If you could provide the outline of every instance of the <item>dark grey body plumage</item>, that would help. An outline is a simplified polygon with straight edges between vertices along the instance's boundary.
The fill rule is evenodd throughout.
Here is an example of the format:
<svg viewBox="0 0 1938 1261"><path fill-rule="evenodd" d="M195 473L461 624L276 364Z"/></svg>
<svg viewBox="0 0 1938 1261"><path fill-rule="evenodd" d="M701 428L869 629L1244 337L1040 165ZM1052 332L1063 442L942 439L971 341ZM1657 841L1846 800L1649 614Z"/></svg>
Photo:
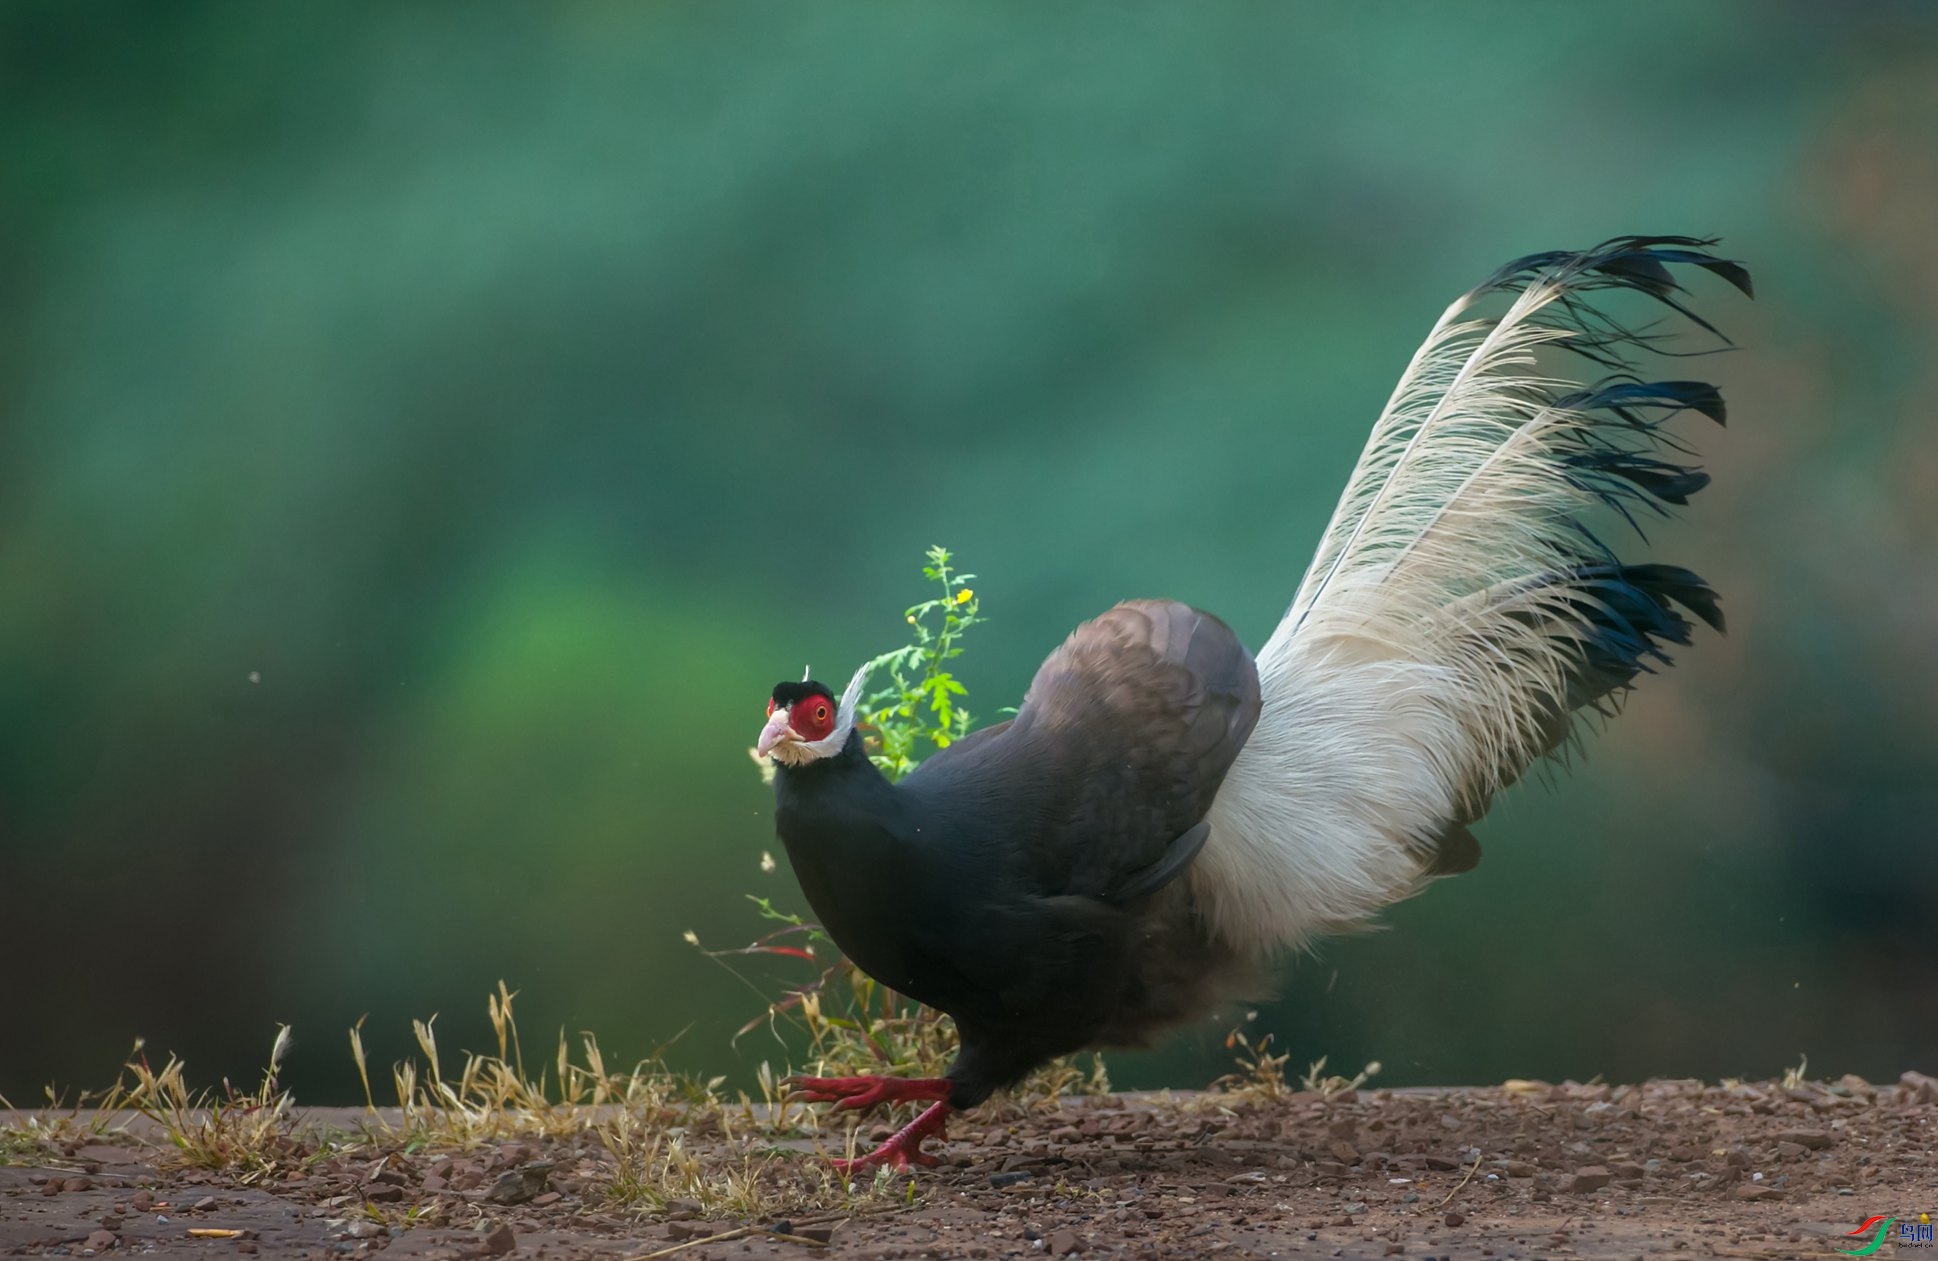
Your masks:
<svg viewBox="0 0 1938 1261"><path fill-rule="evenodd" d="M1205 813L1258 717L1259 691L1253 659L1219 619L1174 601L1129 602L1082 626L1044 663L1015 719L939 750L899 784L890 784L868 759L857 731L834 756L776 770L777 830L812 909L835 943L869 976L955 1018L963 1049L949 1073L954 1106L971 1107L1053 1057L1089 1047L1131 1045L1257 985L1256 968L1221 944L1202 921L1182 875L1206 840Z"/></svg>

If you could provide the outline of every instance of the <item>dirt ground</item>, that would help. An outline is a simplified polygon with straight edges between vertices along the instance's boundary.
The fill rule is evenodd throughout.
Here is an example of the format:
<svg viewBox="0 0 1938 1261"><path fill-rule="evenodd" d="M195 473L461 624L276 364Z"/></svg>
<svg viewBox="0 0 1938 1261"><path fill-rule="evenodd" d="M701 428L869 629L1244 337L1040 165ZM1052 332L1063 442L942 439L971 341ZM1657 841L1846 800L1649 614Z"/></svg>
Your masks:
<svg viewBox="0 0 1938 1261"><path fill-rule="evenodd" d="M1724 1084L1660 1081L1637 1086L1513 1083L1504 1088L1364 1091L1330 1099L1298 1092L1275 1099L1198 1095L1079 1098L1020 1119L958 1118L940 1168L921 1172L857 1214L812 1213L784 1222L715 1218L677 1200L654 1214L610 1208L611 1155L590 1140L514 1141L457 1152L361 1149L281 1171L259 1185L170 1166L165 1153L126 1136L77 1142L33 1165L0 1166L0 1254L229 1257L454 1261L809 1258L1256 1257L1624 1258L1837 1256L1872 1239L1846 1235L1869 1217L1938 1217L1938 1080L1908 1073L1901 1083ZM813 1160L816 1140L798 1139L764 1145L768 1160ZM314 1124L357 1129L363 1113L325 1110L306 1114ZM1873 1256L1932 1255L1894 1235Z"/></svg>

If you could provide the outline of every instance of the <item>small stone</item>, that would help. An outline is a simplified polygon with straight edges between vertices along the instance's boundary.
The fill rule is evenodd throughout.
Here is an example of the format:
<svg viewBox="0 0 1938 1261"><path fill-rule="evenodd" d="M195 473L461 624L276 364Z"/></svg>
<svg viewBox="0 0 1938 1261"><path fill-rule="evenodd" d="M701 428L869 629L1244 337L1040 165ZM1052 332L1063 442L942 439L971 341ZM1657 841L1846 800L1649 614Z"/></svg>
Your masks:
<svg viewBox="0 0 1938 1261"><path fill-rule="evenodd" d="M559 1202L563 1197L559 1191L548 1191L533 1198L531 1204L535 1207L546 1207Z"/></svg>
<svg viewBox="0 0 1938 1261"><path fill-rule="evenodd" d="M95 1230L88 1235L83 1246L85 1252L97 1253L106 1251L114 1247L118 1241L116 1236L113 1232L106 1230Z"/></svg>
<svg viewBox="0 0 1938 1261"><path fill-rule="evenodd" d="M64 1180L61 1189L68 1192L80 1192L90 1190L93 1184L89 1178L83 1177L72 1177Z"/></svg>
<svg viewBox="0 0 1938 1261"><path fill-rule="evenodd" d="M1748 1183L1737 1186L1734 1194L1737 1199L1751 1202L1778 1201L1784 1199L1786 1193L1781 1189L1763 1184Z"/></svg>
<svg viewBox="0 0 1938 1261"><path fill-rule="evenodd" d="M1458 1227L1464 1224L1465 1220L1464 1214L1458 1211L1449 1211L1443 1219L1446 1226L1451 1228Z"/></svg>
<svg viewBox="0 0 1938 1261"><path fill-rule="evenodd" d="M500 1222L483 1236L482 1245L488 1255L504 1255L512 1253L516 1248L516 1238L509 1224Z"/></svg>
<svg viewBox="0 0 1938 1261"><path fill-rule="evenodd" d="M1053 1257L1081 1251L1083 1245L1074 1232L1068 1229L1060 1229L1052 1232L1044 1238L1045 1251Z"/></svg>
<svg viewBox="0 0 1938 1261"><path fill-rule="evenodd" d="M40 1193L44 1196L51 1196L61 1193L64 1188L64 1180L50 1178L42 1183Z"/></svg>
<svg viewBox="0 0 1938 1261"><path fill-rule="evenodd" d="M1910 1097L1909 1101L1931 1104L1938 1104L1938 1078L1914 1071L1906 1071L1901 1075L1899 1087Z"/></svg>
<svg viewBox="0 0 1938 1261"><path fill-rule="evenodd" d="M1567 1181L1563 1189L1572 1193L1586 1193L1599 1190L1607 1186L1612 1180L1613 1175L1605 1167L1592 1165L1580 1168Z"/></svg>
<svg viewBox="0 0 1938 1261"><path fill-rule="evenodd" d="M551 1163L537 1162L500 1174L484 1198L493 1203L511 1205L527 1203L546 1190Z"/></svg>
<svg viewBox="0 0 1938 1261"><path fill-rule="evenodd" d="M791 1232L799 1237L814 1240L824 1244L831 1243L836 1226L830 1224L800 1227Z"/></svg>
<svg viewBox="0 0 1938 1261"><path fill-rule="evenodd" d="M378 1223L367 1220L358 1220L350 1223L345 1229L345 1234L352 1238L363 1239L374 1238L387 1233L386 1228Z"/></svg>
<svg viewBox="0 0 1938 1261"><path fill-rule="evenodd" d="M1830 1132L1819 1130L1788 1130L1780 1133L1776 1136L1779 1142L1793 1143L1809 1150L1823 1150L1831 1147L1835 1139Z"/></svg>
<svg viewBox="0 0 1938 1261"><path fill-rule="evenodd" d="M217 1202L214 1196L203 1196L190 1206L191 1211L205 1211L216 1207Z"/></svg>
<svg viewBox="0 0 1938 1261"><path fill-rule="evenodd" d="M1001 1189L1032 1180L1035 1176L1032 1172L1021 1170L1010 1172L1002 1172L991 1175L988 1181L992 1189Z"/></svg>
<svg viewBox="0 0 1938 1261"><path fill-rule="evenodd" d="M152 1209L155 1201L152 1192L144 1188L137 1190L129 1202L135 1212L145 1214Z"/></svg>
<svg viewBox="0 0 1938 1261"><path fill-rule="evenodd" d="M400 1202L403 1198L404 1192L402 1187L386 1183L373 1183L363 1188L363 1197L368 1201L375 1203Z"/></svg>
<svg viewBox="0 0 1938 1261"><path fill-rule="evenodd" d="M1779 1157L1786 1160L1796 1159L1806 1155L1809 1149L1800 1144L1788 1141L1778 1141L1775 1146Z"/></svg>
<svg viewBox="0 0 1938 1261"><path fill-rule="evenodd" d="M239 1252L252 1254L258 1252L258 1245L255 1240L247 1239L243 1239L236 1242L236 1250Z"/></svg>
<svg viewBox="0 0 1938 1261"><path fill-rule="evenodd" d="M1450 1157L1429 1154L1423 1160L1428 1169L1438 1171L1450 1171L1461 1167L1461 1162Z"/></svg>
<svg viewBox="0 0 1938 1261"><path fill-rule="evenodd" d="M1332 1142L1328 1149L1335 1158L1343 1164L1349 1166L1360 1163L1360 1154L1353 1144L1343 1139Z"/></svg>

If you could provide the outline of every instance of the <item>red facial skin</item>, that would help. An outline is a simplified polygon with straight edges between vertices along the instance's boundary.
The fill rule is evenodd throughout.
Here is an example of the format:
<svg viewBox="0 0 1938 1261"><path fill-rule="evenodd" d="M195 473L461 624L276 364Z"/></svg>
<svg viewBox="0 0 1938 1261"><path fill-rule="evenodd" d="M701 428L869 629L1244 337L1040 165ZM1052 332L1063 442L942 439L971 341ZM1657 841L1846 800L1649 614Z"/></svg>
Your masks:
<svg viewBox="0 0 1938 1261"><path fill-rule="evenodd" d="M824 739L833 733L836 723L836 704L832 698L818 695L804 698L794 703L790 711L789 727L802 741L813 742ZM770 700L768 706L769 717L774 713L774 702Z"/></svg>

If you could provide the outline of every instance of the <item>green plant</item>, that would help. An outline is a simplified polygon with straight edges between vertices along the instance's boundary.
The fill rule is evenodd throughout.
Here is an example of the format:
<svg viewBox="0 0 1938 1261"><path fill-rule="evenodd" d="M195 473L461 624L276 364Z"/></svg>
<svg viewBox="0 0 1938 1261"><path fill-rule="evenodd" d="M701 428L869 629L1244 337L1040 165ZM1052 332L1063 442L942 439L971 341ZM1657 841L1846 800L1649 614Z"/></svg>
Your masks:
<svg viewBox="0 0 1938 1261"><path fill-rule="evenodd" d="M941 595L910 606L903 614L914 635L913 642L875 657L867 663L871 678L886 670L889 681L864 697L859 723L874 730L876 745L870 756L885 775L897 780L913 769L929 748L944 748L968 735L973 726L972 714L957 701L968 693L947 664L962 654L961 639L969 629L983 621L973 589L967 585L976 575L952 570L952 553L940 546L929 547L923 576L941 588Z"/></svg>

